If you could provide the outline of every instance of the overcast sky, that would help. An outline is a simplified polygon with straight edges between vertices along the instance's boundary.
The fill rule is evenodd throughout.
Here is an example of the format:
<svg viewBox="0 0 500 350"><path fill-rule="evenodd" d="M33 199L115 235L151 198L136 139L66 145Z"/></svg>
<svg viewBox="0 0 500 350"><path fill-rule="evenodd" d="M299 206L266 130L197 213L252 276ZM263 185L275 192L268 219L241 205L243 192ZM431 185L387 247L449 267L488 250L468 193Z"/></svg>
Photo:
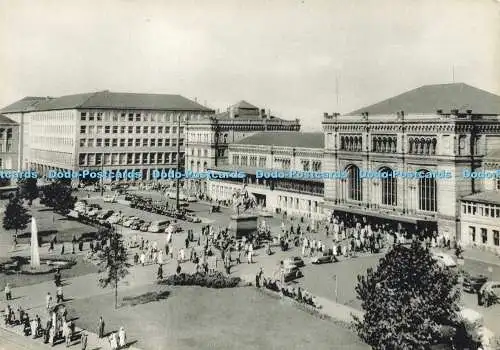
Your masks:
<svg viewBox="0 0 500 350"><path fill-rule="evenodd" d="M180 94L221 110L242 99L286 118L302 118L305 129L320 128L323 112L348 112L422 85L452 82L454 65L455 79L500 95L500 2L492 0L378 0L228 1L218 0L140 1L0 0L0 107L26 96L53 96L101 90Z"/></svg>

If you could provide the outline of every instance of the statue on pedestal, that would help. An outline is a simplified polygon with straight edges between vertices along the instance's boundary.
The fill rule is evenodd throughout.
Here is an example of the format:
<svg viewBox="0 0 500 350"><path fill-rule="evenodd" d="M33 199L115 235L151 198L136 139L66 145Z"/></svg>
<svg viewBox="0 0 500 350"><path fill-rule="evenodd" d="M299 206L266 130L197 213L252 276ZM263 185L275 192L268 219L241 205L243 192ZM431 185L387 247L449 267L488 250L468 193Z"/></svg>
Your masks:
<svg viewBox="0 0 500 350"><path fill-rule="evenodd" d="M246 183L242 189L234 192L232 197L233 209L238 216L241 212L245 212L256 207L257 203L255 198L252 194L248 192Z"/></svg>

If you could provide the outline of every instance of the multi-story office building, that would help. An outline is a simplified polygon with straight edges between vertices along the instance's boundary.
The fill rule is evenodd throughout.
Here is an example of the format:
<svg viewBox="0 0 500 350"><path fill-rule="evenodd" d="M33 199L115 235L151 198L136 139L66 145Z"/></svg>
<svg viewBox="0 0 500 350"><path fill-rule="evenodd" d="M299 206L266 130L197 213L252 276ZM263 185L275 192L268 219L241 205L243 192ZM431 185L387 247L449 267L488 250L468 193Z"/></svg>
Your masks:
<svg viewBox="0 0 500 350"><path fill-rule="evenodd" d="M322 133L292 132L261 132L245 138L229 145L228 150L229 164L216 166L214 170L230 172L237 169L245 173L246 177L242 180L236 179L212 180L208 182L208 193L211 198L218 200L230 200L233 194L246 184L249 192L255 196L257 203L266 210L319 219L322 215L321 203L323 202L324 179L292 177L282 178L264 178L258 172L263 172L272 175L272 171L287 172L295 171L302 172L321 172L324 152L324 138Z"/></svg>
<svg viewBox="0 0 500 350"><path fill-rule="evenodd" d="M224 112L202 118L198 120L189 121L187 128L186 168L197 172L228 164L228 146L232 143L244 138L263 131L300 131L300 123L298 119L292 120L287 120L273 116L270 112L252 105L245 101L241 101L230 107ZM206 181L193 180L189 182L189 190L193 192L206 193Z"/></svg>
<svg viewBox="0 0 500 350"><path fill-rule="evenodd" d="M484 157L483 167L477 172L484 175L484 191L463 197L461 201L461 240L463 244L477 246L500 254L500 147Z"/></svg>
<svg viewBox="0 0 500 350"><path fill-rule="evenodd" d="M460 214L461 210L460 198L485 190L483 181L464 175L466 171L477 171L483 167L488 156L500 149L500 97L464 84L444 84L424 86L342 116L325 114L323 125L325 136L325 170L344 170L348 172L348 178L338 181L325 181L325 208L341 214L348 213L394 223L394 227L406 227L410 230L438 231L446 236L455 237L461 241L465 239L461 234Z"/></svg>
<svg viewBox="0 0 500 350"><path fill-rule="evenodd" d="M0 169L3 173L0 179L0 186L7 186L14 182L10 179L10 175L4 176L12 171L16 173L19 169L19 154L18 150L19 138L19 125L14 121L4 115L0 115Z"/></svg>
<svg viewBox="0 0 500 350"><path fill-rule="evenodd" d="M197 120L206 115L212 115L214 111L179 95L118 93L103 91L99 92L73 95L54 98L32 98L19 101L3 109L5 114L17 117L23 129L23 155L24 167L36 170L45 175L49 170L56 169L77 171L85 169L123 171L139 174L142 179L153 180L153 169L164 170L175 169L177 165L177 145L181 147L180 158L184 158L185 123L189 120Z"/></svg>

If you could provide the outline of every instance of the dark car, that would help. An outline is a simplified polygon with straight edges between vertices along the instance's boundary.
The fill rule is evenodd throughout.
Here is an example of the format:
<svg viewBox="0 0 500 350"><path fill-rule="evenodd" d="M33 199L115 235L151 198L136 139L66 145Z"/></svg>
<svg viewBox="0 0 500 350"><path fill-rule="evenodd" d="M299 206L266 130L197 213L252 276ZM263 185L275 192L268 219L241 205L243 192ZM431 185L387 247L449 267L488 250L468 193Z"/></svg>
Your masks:
<svg viewBox="0 0 500 350"><path fill-rule="evenodd" d="M284 263L287 265L294 265L298 267L302 267L306 265L305 264L302 258L296 256L284 260Z"/></svg>
<svg viewBox="0 0 500 350"><path fill-rule="evenodd" d="M481 288L488 280L488 277L483 275L472 276L470 275L466 275L464 276L463 285L463 290L469 293L477 293Z"/></svg>
<svg viewBox="0 0 500 350"><path fill-rule="evenodd" d="M330 252L328 253L324 253L323 255L315 257L312 258L311 261L312 264L322 264L336 262L338 261L334 254L330 254Z"/></svg>
<svg viewBox="0 0 500 350"><path fill-rule="evenodd" d="M302 272L297 266L292 266L294 267L285 267L284 272L284 281L287 282L300 278L304 276Z"/></svg>

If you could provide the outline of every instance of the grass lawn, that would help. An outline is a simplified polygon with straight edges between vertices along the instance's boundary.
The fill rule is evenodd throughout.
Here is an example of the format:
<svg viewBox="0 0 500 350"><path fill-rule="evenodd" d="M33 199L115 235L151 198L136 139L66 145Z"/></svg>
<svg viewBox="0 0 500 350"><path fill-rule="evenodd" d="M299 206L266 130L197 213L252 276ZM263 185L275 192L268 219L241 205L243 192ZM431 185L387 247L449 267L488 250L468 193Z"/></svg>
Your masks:
<svg viewBox="0 0 500 350"><path fill-rule="evenodd" d="M115 311L113 295L109 295L76 300L70 304L70 315L80 318L75 322L79 326L96 332L97 320L102 314L107 326L106 332L117 330L120 326L124 326L127 332L128 341L137 341L136 346L145 350L170 349L182 350L201 349L239 349L243 350L266 349L348 349L352 350L369 349L353 333L330 322L319 319L295 308L291 305L262 294L253 288L211 289L196 287L180 287L150 286L127 291L125 296L137 296L150 292L171 292L165 300L134 306L123 306Z"/></svg>
<svg viewBox="0 0 500 350"><path fill-rule="evenodd" d="M53 280L54 276L53 273L37 275L32 275L0 272L0 288L3 289L6 283L10 283L11 287L18 287L36 284L49 280ZM98 270L96 266L90 263L83 261L83 256L71 256L69 255L61 256L54 255L46 258L54 260L61 259L66 260L70 258L75 260L77 263L68 269L62 269L61 272L62 279L65 279L97 272ZM41 256L42 260L47 257ZM6 259L2 258L3 263Z"/></svg>

